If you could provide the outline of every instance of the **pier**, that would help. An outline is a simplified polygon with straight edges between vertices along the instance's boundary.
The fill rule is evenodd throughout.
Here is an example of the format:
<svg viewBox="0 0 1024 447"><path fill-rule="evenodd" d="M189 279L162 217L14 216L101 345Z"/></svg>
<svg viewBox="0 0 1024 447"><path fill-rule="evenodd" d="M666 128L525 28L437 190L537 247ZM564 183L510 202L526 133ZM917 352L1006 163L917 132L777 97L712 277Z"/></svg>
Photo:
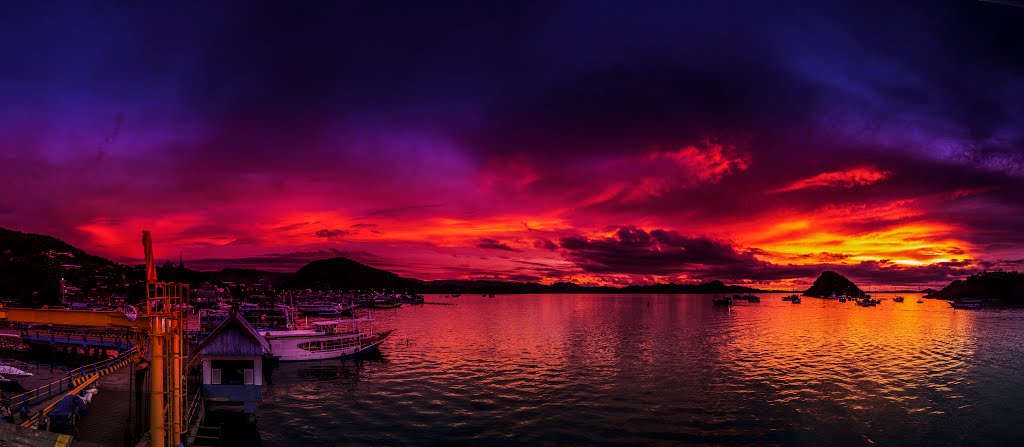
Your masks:
<svg viewBox="0 0 1024 447"><path fill-rule="evenodd" d="M74 350L81 349L84 355L102 355L108 351L125 351L133 346L127 332L107 329L88 329L54 327L45 329L24 329L18 332L20 336L27 344L35 346L47 346L59 350Z"/></svg>

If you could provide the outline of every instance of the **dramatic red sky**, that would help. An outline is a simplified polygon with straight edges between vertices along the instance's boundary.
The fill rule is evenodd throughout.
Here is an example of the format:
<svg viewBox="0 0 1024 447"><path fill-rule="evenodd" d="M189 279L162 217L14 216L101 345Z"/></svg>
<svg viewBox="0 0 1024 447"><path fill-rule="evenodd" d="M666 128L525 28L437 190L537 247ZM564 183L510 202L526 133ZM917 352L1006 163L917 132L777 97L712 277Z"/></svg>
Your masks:
<svg viewBox="0 0 1024 447"><path fill-rule="evenodd" d="M140 231L152 230L159 259L176 259L180 250L190 266L208 270L232 266L291 271L318 257L342 256L421 279L474 278L616 284L721 280L784 287L807 284L824 269L834 269L867 286L936 286L983 269L1018 269L1024 255L1024 9L994 3L801 5L784 2L685 6L677 2L596 2L588 1L458 5L345 3L321 11L280 4L209 7L201 11L96 2L0 5L0 227L54 235L90 252L128 263L141 257Z"/></svg>

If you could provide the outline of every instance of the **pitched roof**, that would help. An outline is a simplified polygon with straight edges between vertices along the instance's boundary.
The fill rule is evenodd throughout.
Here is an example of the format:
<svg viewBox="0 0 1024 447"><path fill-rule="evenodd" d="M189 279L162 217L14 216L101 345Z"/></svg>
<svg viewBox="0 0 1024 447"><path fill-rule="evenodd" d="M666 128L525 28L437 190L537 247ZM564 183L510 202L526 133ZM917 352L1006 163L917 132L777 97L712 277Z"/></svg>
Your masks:
<svg viewBox="0 0 1024 447"><path fill-rule="evenodd" d="M271 349L267 340L262 336L242 317L232 309L227 318L212 331L192 352L199 353L214 340L225 330L233 324L241 329L242 333L260 344L265 353L269 353Z"/></svg>

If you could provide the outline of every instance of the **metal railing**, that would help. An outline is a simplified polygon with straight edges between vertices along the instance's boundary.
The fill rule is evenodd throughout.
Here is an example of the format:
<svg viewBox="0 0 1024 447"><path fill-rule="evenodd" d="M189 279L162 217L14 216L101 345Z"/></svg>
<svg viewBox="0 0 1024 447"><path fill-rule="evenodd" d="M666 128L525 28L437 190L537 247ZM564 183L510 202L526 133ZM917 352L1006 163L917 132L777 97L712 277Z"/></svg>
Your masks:
<svg viewBox="0 0 1024 447"><path fill-rule="evenodd" d="M66 373L69 378L83 377L83 378L93 374L97 374L101 371L109 367L113 366L126 360L137 353L137 347L133 347L121 352L115 357L114 357L77 368L71 370Z"/></svg>
<svg viewBox="0 0 1024 447"><path fill-rule="evenodd" d="M65 377L17 395L10 398L9 403L12 408L19 408L23 405L31 405L40 401L44 401L74 388L76 379L88 377L128 359L137 352L134 347L121 353L116 357L80 367L69 371Z"/></svg>

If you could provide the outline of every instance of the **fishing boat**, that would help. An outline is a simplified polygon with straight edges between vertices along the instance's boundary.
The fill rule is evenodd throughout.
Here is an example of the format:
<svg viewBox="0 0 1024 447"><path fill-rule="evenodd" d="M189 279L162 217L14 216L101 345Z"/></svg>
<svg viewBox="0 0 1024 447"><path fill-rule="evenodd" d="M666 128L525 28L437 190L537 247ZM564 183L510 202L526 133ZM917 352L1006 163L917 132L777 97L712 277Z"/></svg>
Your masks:
<svg viewBox="0 0 1024 447"><path fill-rule="evenodd" d="M728 297L720 297L716 295L712 298L712 302L714 306L731 306L733 303L733 299Z"/></svg>
<svg viewBox="0 0 1024 447"><path fill-rule="evenodd" d="M950 306L956 309L980 309L982 306L982 300L964 299L956 300L950 302Z"/></svg>
<svg viewBox="0 0 1024 447"><path fill-rule="evenodd" d="M897 296L893 298L894 303L895 302L899 302L900 303L904 302L904 297L902 296Z"/></svg>
<svg viewBox="0 0 1024 447"><path fill-rule="evenodd" d="M377 300L366 303L364 306L368 308L377 309L393 309L401 307L403 303L387 300Z"/></svg>
<svg viewBox="0 0 1024 447"><path fill-rule="evenodd" d="M358 325L373 321L369 318L351 318L353 319L321 321L313 323L312 329L306 329L279 331L268 331L263 334L271 348L271 356L281 361L297 361L329 359L355 355L377 348L394 330L377 333L360 331Z"/></svg>

